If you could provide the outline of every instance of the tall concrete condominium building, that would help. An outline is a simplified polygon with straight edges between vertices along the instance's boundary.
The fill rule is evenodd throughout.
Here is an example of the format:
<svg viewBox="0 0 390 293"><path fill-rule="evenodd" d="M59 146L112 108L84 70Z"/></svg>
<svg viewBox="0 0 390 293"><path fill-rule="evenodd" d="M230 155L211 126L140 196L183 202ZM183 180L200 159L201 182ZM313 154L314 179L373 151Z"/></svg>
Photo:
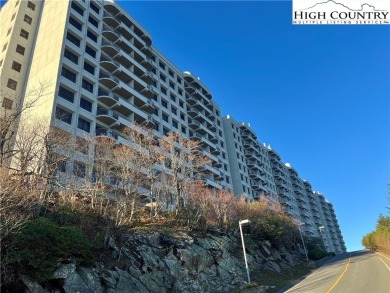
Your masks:
<svg viewBox="0 0 390 293"><path fill-rule="evenodd" d="M48 94L34 106L34 115L44 120L81 138L87 135L110 136L120 142L125 141L120 131L134 122L154 129L156 134L161 136L171 132L178 132L186 137L200 140L203 146L202 151L210 160L202 180L209 186L215 188L231 188L230 175L220 109L213 99L210 91L193 73L181 71L153 46L150 34L113 0L87 1L46 0L42 1L21 1L9 0L1 10L1 45L3 49L0 58L1 82L7 93L1 104L10 111L17 108L19 99L44 82ZM72 169L72 162L68 162L67 171Z"/></svg>
<svg viewBox="0 0 390 293"><path fill-rule="evenodd" d="M325 199L321 193L313 191L310 183L300 178L297 171L288 163L283 163L280 156L274 149L259 142L256 134L247 123L238 123L232 116L228 115L223 118L223 123L233 186L233 190L236 195L243 195L253 200L257 200L261 198L281 205L286 213L296 219L305 234L310 236L323 238L327 250L339 253L344 252L346 249L334 211L332 204Z"/></svg>
<svg viewBox="0 0 390 293"><path fill-rule="evenodd" d="M258 141L255 133L249 125L237 122L231 117L222 118L220 109L206 85L194 74L179 69L153 45L151 35L114 0L79 1L55 0L9 0L0 11L1 32L0 49L1 113L15 111L29 99L29 93L44 83L46 95L36 103L30 114L49 125L58 127L81 139L87 136L108 136L120 143L126 143L122 130L136 123L154 129L155 135L162 136L170 132L178 132L185 137L202 141L202 153L210 159L202 179L211 188L233 190L236 195L244 194L254 201L263 197L277 204L282 204L287 213L304 223L305 232L310 235L323 237L329 251L342 252L345 248L335 214L332 206L321 194L313 192L309 183L299 178L298 173L290 165L282 163L278 153ZM68 160L62 171L72 173L80 163Z"/></svg>

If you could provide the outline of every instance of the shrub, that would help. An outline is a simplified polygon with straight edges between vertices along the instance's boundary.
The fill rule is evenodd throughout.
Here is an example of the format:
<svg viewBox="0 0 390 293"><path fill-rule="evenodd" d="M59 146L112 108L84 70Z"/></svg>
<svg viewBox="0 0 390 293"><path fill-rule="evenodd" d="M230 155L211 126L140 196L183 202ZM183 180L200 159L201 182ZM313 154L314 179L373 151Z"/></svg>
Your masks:
<svg viewBox="0 0 390 293"><path fill-rule="evenodd" d="M91 243L79 229L73 226L61 227L55 223L45 218L38 218L26 224L19 234L14 236L13 242L14 244L12 251L3 257L3 261L13 268L16 273L20 273L27 274L40 281L42 281L50 278L54 268L57 263L63 261L73 261L79 264L88 266L92 265L94 261L91 249Z"/></svg>

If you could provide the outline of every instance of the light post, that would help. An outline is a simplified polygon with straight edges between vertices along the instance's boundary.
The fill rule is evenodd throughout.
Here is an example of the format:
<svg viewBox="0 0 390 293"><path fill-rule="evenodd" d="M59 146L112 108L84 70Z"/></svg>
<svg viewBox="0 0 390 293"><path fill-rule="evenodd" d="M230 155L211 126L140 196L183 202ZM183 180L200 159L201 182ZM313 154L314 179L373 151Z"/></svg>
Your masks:
<svg viewBox="0 0 390 293"><path fill-rule="evenodd" d="M247 274L248 280L248 284L250 284L251 283L250 278L249 270L246 256L245 245L242 229L242 224L245 224L250 223L252 222L248 219L240 221L239 220L239 225L241 238L242 242L244 257L245 263Z"/></svg>
<svg viewBox="0 0 390 293"><path fill-rule="evenodd" d="M305 223L299 223L298 226L298 228L302 242L306 258L307 262L309 260L308 257L308 255L307 250L305 245L303 236L301 231L300 226L305 225Z"/></svg>

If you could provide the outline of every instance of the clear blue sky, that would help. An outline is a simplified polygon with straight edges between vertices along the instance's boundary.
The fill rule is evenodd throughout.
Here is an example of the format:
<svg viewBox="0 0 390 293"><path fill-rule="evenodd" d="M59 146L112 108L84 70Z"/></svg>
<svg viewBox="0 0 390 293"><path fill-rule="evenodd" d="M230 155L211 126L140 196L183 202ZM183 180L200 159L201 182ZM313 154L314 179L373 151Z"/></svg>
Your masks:
<svg viewBox="0 0 390 293"><path fill-rule="evenodd" d="M249 122L258 135L260 141L268 143L278 151L285 162L290 162L298 171L301 177L310 181L314 189L322 192L334 205L348 251L361 249L361 237L374 229L379 213L387 215L386 207L390 206L387 196L389 172L390 60L390 26L291 26L291 2L252 1L248 2L202 2L168 1L150 2L119 1L151 34L154 45L182 70L187 70L197 75L211 90L214 98L221 106L223 115L230 114L239 121Z"/></svg>

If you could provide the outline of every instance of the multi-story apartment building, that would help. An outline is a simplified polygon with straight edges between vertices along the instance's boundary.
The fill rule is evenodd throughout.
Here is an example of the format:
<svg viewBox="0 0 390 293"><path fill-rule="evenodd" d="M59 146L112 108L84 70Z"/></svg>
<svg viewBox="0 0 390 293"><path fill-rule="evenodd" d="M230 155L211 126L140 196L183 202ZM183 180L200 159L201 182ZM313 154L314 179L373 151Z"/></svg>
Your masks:
<svg viewBox="0 0 390 293"><path fill-rule="evenodd" d="M288 163L283 163L281 157L274 149L259 142L256 134L248 124L237 122L232 116L227 115L223 120L225 135L234 193L238 196L243 195L254 201L260 198L280 203L285 212L295 219L305 234L309 236L322 238L327 250L339 253L345 251L345 247L333 208L329 202L319 193L313 191L310 183L300 178L297 171Z"/></svg>
<svg viewBox="0 0 390 293"><path fill-rule="evenodd" d="M0 13L1 29L0 78L2 94L1 111L14 111L31 97L26 94L45 84L45 94L35 105L29 114L49 125L62 129L79 139L97 136L108 136L120 143L127 143L122 131L136 123L154 129L156 136L163 136L170 132L178 132L185 137L202 142L202 153L210 159L210 163L206 165L202 179L210 188L234 190L235 195L244 195L253 200L263 198L283 206L286 212L304 224L306 234L323 237L328 249L340 252L345 248L333 208L321 195L313 192L309 183L299 178L297 171L288 164L284 164L276 151L259 142L256 134L248 124L239 123L229 116L222 119L221 110L212 97L210 89L195 75L187 71L182 71L152 44L152 37L132 16L113 0L80 1L36 0L25 1L9 0L2 8ZM74 173L82 162L68 160L62 171Z"/></svg>

